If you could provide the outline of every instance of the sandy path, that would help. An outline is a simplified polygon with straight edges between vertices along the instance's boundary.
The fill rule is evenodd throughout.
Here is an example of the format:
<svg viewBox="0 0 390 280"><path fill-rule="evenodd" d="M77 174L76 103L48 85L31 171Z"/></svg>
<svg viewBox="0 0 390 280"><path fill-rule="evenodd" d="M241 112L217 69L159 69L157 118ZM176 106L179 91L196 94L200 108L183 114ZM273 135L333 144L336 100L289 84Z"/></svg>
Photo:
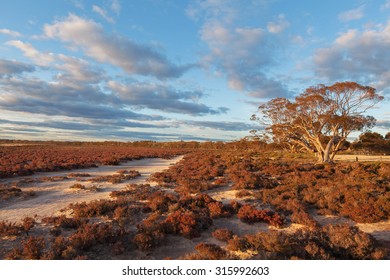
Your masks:
<svg viewBox="0 0 390 280"><path fill-rule="evenodd" d="M124 163L118 166L101 166L97 168L79 169L71 171L51 172L39 173L32 176L0 180L0 184L8 183L30 178L39 179L40 177L65 176L71 173L87 173L92 176L81 179L86 180L92 177L115 174L117 170L125 169L130 170L136 170L140 172L141 176L131 180L118 184L112 184L107 182L99 183L94 183L85 181L77 182L76 179L70 179L54 182L46 182L32 183L22 187L22 190L32 190L36 192L36 196L27 200L17 201L11 202L0 208L0 221L3 220L18 222L26 216L34 217L36 214L38 219L42 217L58 214L60 210L66 207L71 203L96 200L101 199L108 198L111 191L123 189L127 185L131 183L136 183L138 184L145 183L150 174L161 171L181 160L183 156L179 156L169 160L159 158L135 160ZM99 187L100 191L96 192L87 191L83 190L75 191L69 188L69 187L76 183L80 183L88 188L88 186L94 185Z"/></svg>
<svg viewBox="0 0 390 280"><path fill-rule="evenodd" d="M390 160L390 156L388 155L382 155L384 156L378 155L336 155L335 157L335 161L343 161L352 162L356 161L356 157L357 157L359 162L370 161L389 162Z"/></svg>

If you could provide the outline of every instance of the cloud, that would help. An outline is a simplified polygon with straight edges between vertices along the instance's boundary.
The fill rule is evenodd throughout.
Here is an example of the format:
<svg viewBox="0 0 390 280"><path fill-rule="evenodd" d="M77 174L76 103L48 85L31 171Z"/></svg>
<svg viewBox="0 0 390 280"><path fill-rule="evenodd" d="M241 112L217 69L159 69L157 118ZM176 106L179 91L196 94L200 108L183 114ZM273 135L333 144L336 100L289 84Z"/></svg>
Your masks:
<svg viewBox="0 0 390 280"><path fill-rule="evenodd" d="M16 37L21 37L22 35L18 32L12 30L6 29L0 29L0 34L9 35L7 36Z"/></svg>
<svg viewBox="0 0 390 280"><path fill-rule="evenodd" d="M390 121L386 120L377 120L376 123L376 127L383 128L381 129L389 130L390 128Z"/></svg>
<svg viewBox="0 0 390 280"><path fill-rule="evenodd" d="M6 43L6 44L17 48L21 50L22 51L24 56L29 58L37 64L37 65L42 66L46 66L53 62L54 60L53 54L47 53L42 53L33 47L30 43L26 43L19 40L12 40L7 42Z"/></svg>
<svg viewBox="0 0 390 280"><path fill-rule="evenodd" d="M388 65L390 65L390 54L388 50L390 49L390 20L387 24L376 29L368 29L361 31L354 29L341 33L329 47L317 49L313 56L314 68L316 73L321 79L325 78L332 81L343 79L351 79L374 86L379 90L383 90L390 86L390 71Z"/></svg>
<svg viewBox="0 0 390 280"><path fill-rule="evenodd" d="M106 34L102 26L91 20L84 19L72 14L70 14L65 20L56 22L52 24L46 24L44 27L44 33L47 38L56 39L69 43L71 46L81 48L85 54L99 62L106 62L112 64L121 68L129 74L137 74L147 76L152 76L160 79L180 77L182 74L192 67L192 65L177 66L171 62L162 54L150 46L139 44L122 36Z"/></svg>
<svg viewBox="0 0 390 280"><path fill-rule="evenodd" d="M223 131L248 131L255 128L253 127L255 126L242 122L221 121L183 121L180 123L187 125L199 127L204 128L210 128Z"/></svg>
<svg viewBox="0 0 390 280"><path fill-rule="evenodd" d="M93 67L85 60L60 54L58 58L63 61L63 64L57 64L56 69L61 71L56 77L56 79L65 83L70 84L76 85L81 82L82 83L89 83L93 84L95 83L99 83L105 80L105 75L103 71L99 69L96 69Z"/></svg>
<svg viewBox="0 0 390 280"><path fill-rule="evenodd" d="M180 91L171 87L163 85L146 83L129 84L125 85L114 81L109 81L108 86L112 91L118 95L118 98L130 106L136 107L145 107L150 109L154 109L166 112L173 113L188 114L196 116L211 114L211 115L226 113L228 109L223 107L217 109L213 109L206 105L198 102L198 101L203 95L203 93L198 91Z"/></svg>
<svg viewBox="0 0 390 280"><path fill-rule="evenodd" d="M167 125L154 124L142 122L128 121L124 119L120 120L103 120L105 119L97 120L91 119L93 120L78 119L78 121L59 121L55 120L33 121L16 121L4 119L0 119L0 124L6 125L10 124L14 126L18 126L40 128L48 128L65 130L84 131L104 131L116 129L135 128L167 128Z"/></svg>
<svg viewBox="0 0 390 280"><path fill-rule="evenodd" d="M101 16L107 21L111 23L114 23L114 19L108 16L107 12L103 9L100 7L96 5L93 5L92 10Z"/></svg>
<svg viewBox="0 0 390 280"><path fill-rule="evenodd" d="M212 69L215 69L218 75L225 75L230 88L257 98L270 98L280 96L286 96L291 95L282 83L269 76L269 70L275 63L274 59L275 45L272 37L274 34L260 27L244 27L239 24L240 8L235 1L215 1L209 0L198 2L197 6L191 7L191 15L203 19L204 22L200 31L200 37L209 47L210 53L204 56L203 61L204 65ZM279 15L279 22L280 26L278 30L276 24L271 26L271 31L277 32L288 26L288 24L283 15ZM244 9L250 9L249 6Z"/></svg>
<svg viewBox="0 0 390 280"><path fill-rule="evenodd" d="M290 23L286 20L284 15L282 14L281 13L278 17L277 21L273 22L268 22L267 27L268 31L272 33L280 33L284 31L285 29L289 27Z"/></svg>
<svg viewBox="0 0 390 280"><path fill-rule="evenodd" d="M158 116L140 114L129 110L116 96L103 93L98 86L80 83L76 85L57 82L48 82L34 78L26 78L20 79L15 76L10 78L4 78L0 79L0 109L21 112L26 112L34 114L43 114L49 116L56 116L79 117L93 119L111 119L154 120L160 120L164 118Z"/></svg>
<svg viewBox="0 0 390 280"><path fill-rule="evenodd" d="M3 59L0 59L0 77L4 75L7 75L20 74L24 72L33 72L35 71L35 67L29 64L24 63L16 61Z"/></svg>
<svg viewBox="0 0 390 280"><path fill-rule="evenodd" d="M344 22L361 19L364 15L364 5L363 5L359 7L358 8L349 10L341 13L338 16L339 20Z"/></svg>

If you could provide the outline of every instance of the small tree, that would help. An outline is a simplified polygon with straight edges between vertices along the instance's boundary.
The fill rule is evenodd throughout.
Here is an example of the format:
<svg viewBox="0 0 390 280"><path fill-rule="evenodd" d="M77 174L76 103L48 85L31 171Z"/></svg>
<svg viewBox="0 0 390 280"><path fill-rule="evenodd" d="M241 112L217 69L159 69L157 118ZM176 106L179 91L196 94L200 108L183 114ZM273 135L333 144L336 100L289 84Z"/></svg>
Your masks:
<svg viewBox="0 0 390 280"><path fill-rule="evenodd" d="M341 149L351 131L360 131L367 128L371 128L375 123L375 118L363 114L384 98L378 95L374 88L358 84L354 82L340 82L330 86L320 85L308 88L305 92L295 98L295 103L285 98L279 98L273 99L259 107L259 115L253 115L251 119L257 121L262 125L265 125L265 133L271 135L274 142L287 145L293 149L300 149L316 153L320 162L328 162L333 161L335 155Z"/></svg>

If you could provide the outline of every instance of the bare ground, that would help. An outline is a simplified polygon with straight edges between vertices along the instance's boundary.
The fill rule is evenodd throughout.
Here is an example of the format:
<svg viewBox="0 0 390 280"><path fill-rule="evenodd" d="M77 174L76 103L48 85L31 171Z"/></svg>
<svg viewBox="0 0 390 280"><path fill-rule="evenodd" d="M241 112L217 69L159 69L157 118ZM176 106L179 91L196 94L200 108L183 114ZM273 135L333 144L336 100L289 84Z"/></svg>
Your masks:
<svg viewBox="0 0 390 280"><path fill-rule="evenodd" d="M364 162L367 161L386 162L389 162L390 160L390 155L382 155L384 156L376 155L336 155L335 158L336 161L345 161L350 162L357 161L361 162L360 161Z"/></svg>
<svg viewBox="0 0 390 280"><path fill-rule="evenodd" d="M98 199L109 198L110 192L124 188L130 183L135 183L139 184L146 183L146 179L153 173L162 171L182 159L182 155L169 160L159 158L135 160L124 163L118 166L102 166L97 168L81 169L73 172L82 173L88 173L91 177L84 178L85 181L76 181L75 178L52 182L43 182L26 184L20 188L24 191L34 191L37 195L26 200L11 201L0 204L0 220L6 220L14 222L18 222L25 217L32 217L36 216L37 219L47 216L56 215L62 209L66 207L71 203L96 200ZM117 184L113 184L106 182L99 183L87 182L88 178L115 174L120 169L135 170L140 172L141 176L134 179ZM23 177L23 180L32 179L38 181L42 177L65 176L73 171L63 171L61 172L49 172L41 173L31 176ZM73 190L69 187L76 183L79 183L85 186L87 190ZM15 183L22 178L16 178L0 180L0 184ZM87 191L93 185L97 187L99 191Z"/></svg>

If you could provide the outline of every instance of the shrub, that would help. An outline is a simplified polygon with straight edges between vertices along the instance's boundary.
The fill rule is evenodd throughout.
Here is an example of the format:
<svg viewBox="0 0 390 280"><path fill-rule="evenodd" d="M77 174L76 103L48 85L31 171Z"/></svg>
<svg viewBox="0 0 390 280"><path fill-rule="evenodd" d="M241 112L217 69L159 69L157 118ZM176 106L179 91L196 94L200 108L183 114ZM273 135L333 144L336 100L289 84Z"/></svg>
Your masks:
<svg viewBox="0 0 390 280"><path fill-rule="evenodd" d="M41 259L42 256L46 245L43 237L30 237L26 240L22 242L22 246L14 249L9 253L8 254L6 258L9 259L17 259L36 260Z"/></svg>
<svg viewBox="0 0 390 280"><path fill-rule="evenodd" d="M28 236L29 231L34 227L35 223L35 219L31 217L25 217L22 221L22 226L24 231Z"/></svg>
<svg viewBox="0 0 390 280"><path fill-rule="evenodd" d="M11 222L5 221L0 221L0 236L12 236L21 234L22 228L21 226Z"/></svg>
<svg viewBox="0 0 390 280"><path fill-rule="evenodd" d="M281 216L280 215L269 210L259 210L255 209L252 205L247 204L243 206L242 206L238 212L237 217L243 222L251 224L252 223L261 222L265 222L273 226L277 227L281 227L283 224L283 220Z"/></svg>
<svg viewBox="0 0 390 280"><path fill-rule="evenodd" d="M314 228L319 226L319 224L306 212L300 209L295 211L294 211L292 215L290 217L292 222L304 225L314 229Z"/></svg>
<svg viewBox="0 0 390 280"><path fill-rule="evenodd" d="M225 207L222 202L217 201L215 202L210 202L207 206L210 212L210 217L212 218L216 218L229 217L232 215L228 208Z"/></svg>
<svg viewBox="0 0 390 280"><path fill-rule="evenodd" d="M249 191L244 189L245 190L241 190L237 192L236 191L235 197L237 198L241 198L249 196L250 196L253 194Z"/></svg>
<svg viewBox="0 0 390 280"><path fill-rule="evenodd" d="M70 189L80 190L84 190L86 187L84 185L77 183L75 185L74 183L71 187L70 185Z"/></svg>
<svg viewBox="0 0 390 280"><path fill-rule="evenodd" d="M77 250L81 250L86 251L90 249L93 246L97 244L112 243L116 241L126 233L120 229L117 230L113 229L112 225L108 224L88 224L84 223L78 228L76 232L72 234L69 238L71 244L73 248Z"/></svg>
<svg viewBox="0 0 390 280"><path fill-rule="evenodd" d="M53 224L57 227L59 227L71 229L75 229L79 227L82 223L81 219L77 218L69 218L64 215L59 215L61 216L55 216L45 217L40 220L44 223L49 223Z"/></svg>
<svg viewBox="0 0 390 280"><path fill-rule="evenodd" d="M212 221L209 216L201 213L197 213L189 210L185 211L178 210L168 216L163 223L164 228L167 233L179 234L187 238L199 237L202 230L207 228L212 225Z"/></svg>
<svg viewBox="0 0 390 280"><path fill-rule="evenodd" d="M243 252L247 251L250 247L250 243L248 242L246 238L241 238L237 236L233 236L235 237L229 240L228 239L228 244L226 248L227 250L234 251L239 251Z"/></svg>
<svg viewBox="0 0 390 280"><path fill-rule="evenodd" d="M355 227L351 227L347 225L329 225L322 228L317 228L313 230L305 229L301 229L293 233L288 233L276 231L262 232L252 235L247 235L246 238L250 245L255 250L269 252L273 254L273 258L280 259L286 258L303 259L383 259L387 255L385 250L377 246L374 239L367 234L360 231Z"/></svg>
<svg viewBox="0 0 390 280"><path fill-rule="evenodd" d="M197 251L199 255L200 259L209 260L220 260L229 259L229 254L223 249L217 245L215 244L211 244L203 243L203 242L196 245L195 248Z"/></svg>
<svg viewBox="0 0 390 280"><path fill-rule="evenodd" d="M156 230L156 231L141 233L136 234L134 238L133 239L134 244L141 250L143 251L147 251L156 247L161 244L161 243L165 236L162 232Z"/></svg>
<svg viewBox="0 0 390 280"><path fill-rule="evenodd" d="M233 236L233 232L232 231L225 228L223 229L216 229L216 230L212 232L212 236L220 241L228 242Z"/></svg>

